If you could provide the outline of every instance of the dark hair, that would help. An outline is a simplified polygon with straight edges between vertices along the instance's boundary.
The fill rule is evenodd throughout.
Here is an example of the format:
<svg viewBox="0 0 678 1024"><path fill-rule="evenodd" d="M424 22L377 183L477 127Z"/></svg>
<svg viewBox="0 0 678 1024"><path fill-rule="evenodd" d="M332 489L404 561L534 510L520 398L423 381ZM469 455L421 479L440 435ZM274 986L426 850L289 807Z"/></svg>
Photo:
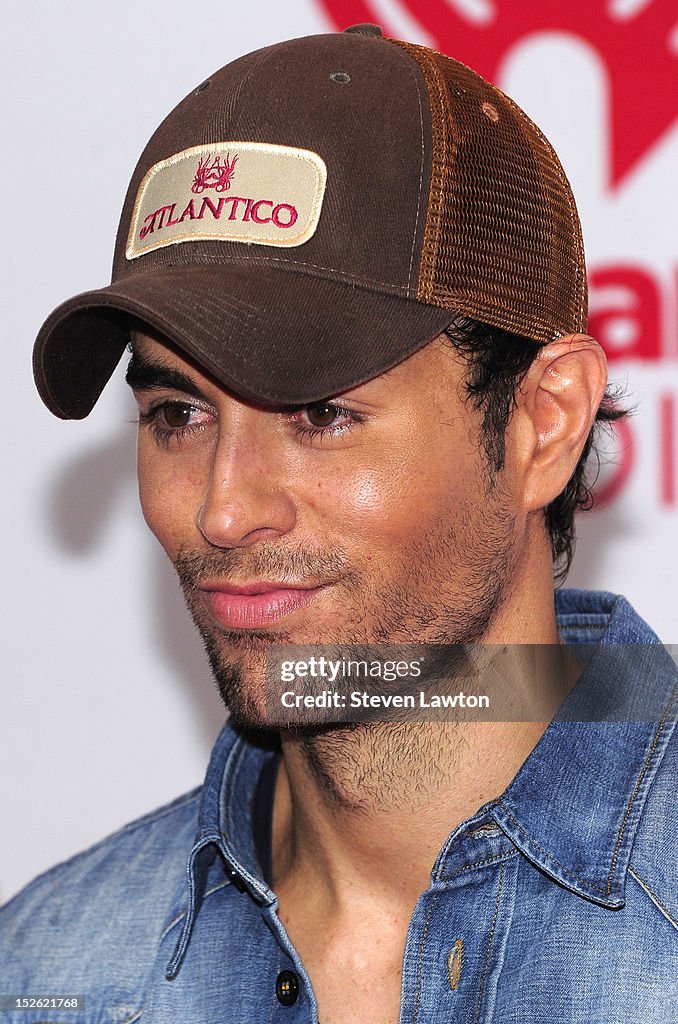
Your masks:
<svg viewBox="0 0 678 1024"><path fill-rule="evenodd" d="M481 438L491 471L496 474L503 467L505 459L505 431L514 408L516 392L542 345L532 340L459 315L444 332L456 350L466 358L469 368L465 384L470 401L482 415ZM556 581L562 581L569 570L575 547L574 515L578 509L587 510L593 506L592 488L600 465L600 456L597 442L601 428L627 415L627 411L618 406L619 394L608 386L597 412L594 425L589 434L574 471L564 490L544 509L545 521L550 537ZM587 461L592 454L596 460L596 472L592 481L587 480Z"/></svg>

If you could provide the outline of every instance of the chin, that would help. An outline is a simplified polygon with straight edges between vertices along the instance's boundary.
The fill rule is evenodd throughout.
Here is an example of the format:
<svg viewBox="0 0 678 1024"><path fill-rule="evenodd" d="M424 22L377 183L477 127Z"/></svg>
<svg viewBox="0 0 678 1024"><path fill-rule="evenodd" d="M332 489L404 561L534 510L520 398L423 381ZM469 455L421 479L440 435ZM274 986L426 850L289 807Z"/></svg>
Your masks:
<svg viewBox="0 0 678 1024"><path fill-rule="evenodd" d="M267 720L266 681L266 653L272 642L270 637L255 636L249 633L237 635L237 644L220 637L218 641L212 636L203 632L203 640L212 672L223 704L236 724L247 728L272 729Z"/></svg>

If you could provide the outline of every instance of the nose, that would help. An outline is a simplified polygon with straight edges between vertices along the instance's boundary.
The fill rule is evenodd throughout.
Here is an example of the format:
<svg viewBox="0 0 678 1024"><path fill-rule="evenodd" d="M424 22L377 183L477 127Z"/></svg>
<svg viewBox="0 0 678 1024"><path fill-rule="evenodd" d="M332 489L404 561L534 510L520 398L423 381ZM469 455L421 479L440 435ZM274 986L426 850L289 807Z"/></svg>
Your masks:
<svg viewBox="0 0 678 1024"><path fill-rule="evenodd" d="M241 424L220 434L211 463L209 478L204 499L196 516L197 527L204 538L210 545L220 548L231 548L251 546L261 540L272 540L293 530L296 523L296 506L289 488L289 475L285 469L284 454L267 431L248 430Z"/></svg>

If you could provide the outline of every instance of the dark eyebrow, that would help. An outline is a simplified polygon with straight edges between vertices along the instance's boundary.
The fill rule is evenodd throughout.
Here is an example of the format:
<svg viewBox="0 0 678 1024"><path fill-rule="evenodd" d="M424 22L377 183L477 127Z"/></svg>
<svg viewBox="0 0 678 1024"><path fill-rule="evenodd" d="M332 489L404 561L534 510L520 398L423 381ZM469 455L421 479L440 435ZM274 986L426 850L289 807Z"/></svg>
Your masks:
<svg viewBox="0 0 678 1024"><path fill-rule="evenodd" d="M204 401L208 401L207 397L200 389L190 376L181 371L148 360L133 352L127 368L125 378L127 383L132 389L143 392L163 389L179 391Z"/></svg>

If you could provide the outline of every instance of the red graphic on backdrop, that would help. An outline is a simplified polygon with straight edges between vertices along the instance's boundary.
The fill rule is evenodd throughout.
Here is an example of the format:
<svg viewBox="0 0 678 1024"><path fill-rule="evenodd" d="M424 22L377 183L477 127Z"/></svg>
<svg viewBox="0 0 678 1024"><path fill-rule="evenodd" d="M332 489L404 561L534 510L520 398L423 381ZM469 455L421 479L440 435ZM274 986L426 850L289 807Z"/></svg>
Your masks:
<svg viewBox="0 0 678 1024"><path fill-rule="evenodd" d="M674 121L678 113L678 53L672 44L672 37L678 21L675 0L652 0L630 15L615 15L611 3L582 0L519 0L485 0L491 16L481 23L470 19L454 7L454 0L397 0L399 7L425 28L433 38L436 47L472 67L489 80L496 81L500 62L510 48L527 37L541 32L555 32L575 35L592 46L607 69L611 128L611 186L617 186ZM383 5L366 0L319 0L339 29L361 21L381 23L385 34L397 37L399 32L384 18Z"/></svg>
<svg viewBox="0 0 678 1024"><path fill-rule="evenodd" d="M229 190L233 178L235 165L239 157L236 153L231 161L230 154L227 154L222 165L219 155L211 161L207 158L200 160L198 166L192 187L192 192L199 195L207 188L213 188L218 192Z"/></svg>

